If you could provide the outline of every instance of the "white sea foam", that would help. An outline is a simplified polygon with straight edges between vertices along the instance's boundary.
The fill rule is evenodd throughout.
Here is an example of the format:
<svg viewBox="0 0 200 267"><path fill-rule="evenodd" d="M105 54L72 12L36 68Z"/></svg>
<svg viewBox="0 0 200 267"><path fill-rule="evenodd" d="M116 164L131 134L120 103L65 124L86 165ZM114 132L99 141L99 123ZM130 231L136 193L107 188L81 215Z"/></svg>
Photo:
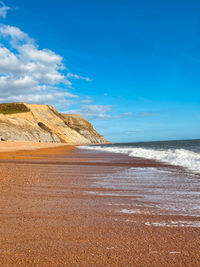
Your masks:
<svg viewBox="0 0 200 267"><path fill-rule="evenodd" d="M122 208L121 213L132 214L141 214L141 210L137 209L132 210L134 209L123 209Z"/></svg>
<svg viewBox="0 0 200 267"><path fill-rule="evenodd" d="M170 221L168 222L147 222L143 223L147 226L162 227L198 227L199 229L200 225L200 222L198 221Z"/></svg>
<svg viewBox="0 0 200 267"><path fill-rule="evenodd" d="M171 164L184 167L195 172L200 172L200 153L199 153L184 149L172 149L160 150L154 149L126 147L128 148L119 147L115 146L116 147L100 146L84 146L86 147L81 147L84 148L94 150L105 151L109 152L116 153L126 154L132 157L140 157L148 159L152 159Z"/></svg>

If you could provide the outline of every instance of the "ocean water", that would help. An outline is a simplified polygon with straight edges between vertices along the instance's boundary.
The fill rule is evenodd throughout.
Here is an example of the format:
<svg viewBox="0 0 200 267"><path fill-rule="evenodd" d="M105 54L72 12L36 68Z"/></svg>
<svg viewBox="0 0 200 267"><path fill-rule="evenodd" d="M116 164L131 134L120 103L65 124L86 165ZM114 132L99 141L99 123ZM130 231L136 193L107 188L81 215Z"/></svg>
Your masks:
<svg viewBox="0 0 200 267"><path fill-rule="evenodd" d="M107 174L96 176L93 186L99 189L106 189L106 191L94 192L89 192L92 194L103 196L110 198L114 197L115 201L108 202L108 206L114 206L115 211L117 212L129 214L164 215L194 216L200 218L200 193L199 189L200 181L199 176L193 174L173 172L169 169L160 169L149 167L143 168L135 168L119 169L116 173L105 175ZM200 222L198 219L198 227L200 227ZM118 201L115 200L119 197Z"/></svg>
<svg viewBox="0 0 200 267"><path fill-rule="evenodd" d="M137 157L149 159L153 159L161 162L165 162L174 165L180 166L185 168L194 172L200 173L200 139L196 140L189 140L167 141L150 142L126 143L118 143L105 145L85 146L81 148L84 148L94 150L105 151L115 153L120 153L129 155L131 157Z"/></svg>
<svg viewBox="0 0 200 267"><path fill-rule="evenodd" d="M150 221L144 221L145 226L164 227L200 227L200 149L200 140L182 140L180 141L148 142L136 143L122 143L105 145L85 146L79 148L87 149L94 153L93 151L99 151L125 154L131 157L138 157L146 159L152 159L172 165L182 166L185 170L176 169L163 166L162 168L152 167L119 167L112 173L100 173L94 177L93 187L97 189L89 193L104 196L109 199L107 205L117 213L132 214L134 219L134 214L147 215L171 215L182 216L177 220L169 220L165 217L161 220L156 217Z"/></svg>

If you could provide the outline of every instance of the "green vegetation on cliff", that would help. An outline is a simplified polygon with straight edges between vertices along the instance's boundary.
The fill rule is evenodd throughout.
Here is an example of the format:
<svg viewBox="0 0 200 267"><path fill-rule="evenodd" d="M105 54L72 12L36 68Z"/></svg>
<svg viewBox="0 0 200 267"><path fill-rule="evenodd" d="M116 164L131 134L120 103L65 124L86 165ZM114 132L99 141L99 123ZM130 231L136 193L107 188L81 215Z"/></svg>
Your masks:
<svg viewBox="0 0 200 267"><path fill-rule="evenodd" d="M0 104L0 114L13 114L18 113L29 112L30 110L30 109L26 107L23 103L2 103L4 104Z"/></svg>

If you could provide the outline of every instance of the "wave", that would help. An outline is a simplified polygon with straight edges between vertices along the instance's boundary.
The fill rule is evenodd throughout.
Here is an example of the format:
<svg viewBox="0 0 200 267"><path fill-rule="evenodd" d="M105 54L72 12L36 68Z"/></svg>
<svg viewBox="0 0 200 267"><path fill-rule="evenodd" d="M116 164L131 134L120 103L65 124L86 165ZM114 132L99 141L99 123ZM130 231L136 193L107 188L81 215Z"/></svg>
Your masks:
<svg viewBox="0 0 200 267"><path fill-rule="evenodd" d="M166 149L161 150L144 148L140 148L126 147L127 148L117 146L113 147L103 146L85 146L81 148L84 148L94 150L104 151L116 153L126 154L132 157L140 157L148 159L152 159L170 164L184 167L195 172L200 172L200 153L197 153L189 150L183 149Z"/></svg>

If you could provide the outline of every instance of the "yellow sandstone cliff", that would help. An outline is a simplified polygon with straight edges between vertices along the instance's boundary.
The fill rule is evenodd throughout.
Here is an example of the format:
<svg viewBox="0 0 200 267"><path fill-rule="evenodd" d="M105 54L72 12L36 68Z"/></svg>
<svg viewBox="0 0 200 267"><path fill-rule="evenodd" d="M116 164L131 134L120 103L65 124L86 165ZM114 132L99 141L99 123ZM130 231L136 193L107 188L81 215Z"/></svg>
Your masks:
<svg viewBox="0 0 200 267"><path fill-rule="evenodd" d="M0 135L8 140L21 140L39 142L59 142L71 144L80 144L103 143L107 142L103 136L99 134L89 122L79 115L73 114L63 114L59 113L56 109L48 105L43 105L20 103L14 103L10 104L0 104Z"/></svg>

